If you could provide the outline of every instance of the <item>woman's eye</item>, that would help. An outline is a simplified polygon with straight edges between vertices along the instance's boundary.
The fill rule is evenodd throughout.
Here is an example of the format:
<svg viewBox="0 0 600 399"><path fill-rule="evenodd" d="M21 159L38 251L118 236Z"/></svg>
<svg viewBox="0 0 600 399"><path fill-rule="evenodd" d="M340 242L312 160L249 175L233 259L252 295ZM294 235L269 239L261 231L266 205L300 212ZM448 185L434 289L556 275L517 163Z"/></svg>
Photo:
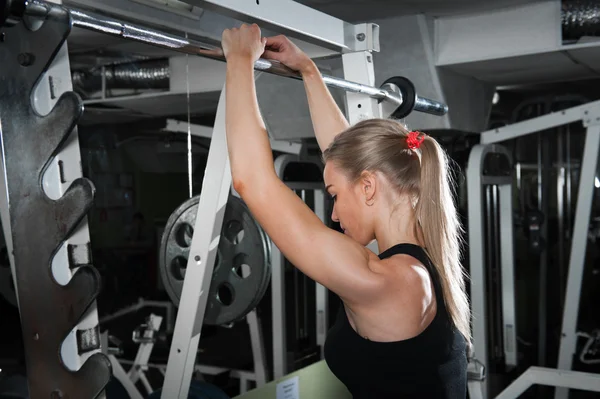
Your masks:
<svg viewBox="0 0 600 399"><path fill-rule="evenodd" d="M333 201L335 202L337 198L337 196L335 195L333 195L332 198Z"/></svg>

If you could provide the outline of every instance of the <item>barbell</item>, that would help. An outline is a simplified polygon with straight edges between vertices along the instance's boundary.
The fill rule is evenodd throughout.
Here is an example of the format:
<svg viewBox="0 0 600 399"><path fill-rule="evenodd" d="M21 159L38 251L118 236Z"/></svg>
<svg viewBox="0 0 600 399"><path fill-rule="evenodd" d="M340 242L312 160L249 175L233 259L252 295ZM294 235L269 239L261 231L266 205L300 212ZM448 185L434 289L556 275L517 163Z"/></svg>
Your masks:
<svg viewBox="0 0 600 399"><path fill-rule="evenodd" d="M40 0L0 0L0 26L6 23L11 23L26 16L42 18L52 17L53 11L60 8L65 10L70 14L73 26L89 30L187 54L200 56L221 61L226 61L225 57L221 48L194 40L162 32L125 21L107 17L72 7L67 7ZM358 83L327 75L322 75L324 81L327 86L344 90L349 92L365 94L382 102L387 102L396 108L390 115L396 118L403 118L414 110L420 112L441 116L449 112L446 104L420 96L415 92L414 87L406 78L395 77L388 79L380 88ZM260 58L254 65L254 69L284 77L302 80L302 76L298 72L286 67L278 61Z"/></svg>

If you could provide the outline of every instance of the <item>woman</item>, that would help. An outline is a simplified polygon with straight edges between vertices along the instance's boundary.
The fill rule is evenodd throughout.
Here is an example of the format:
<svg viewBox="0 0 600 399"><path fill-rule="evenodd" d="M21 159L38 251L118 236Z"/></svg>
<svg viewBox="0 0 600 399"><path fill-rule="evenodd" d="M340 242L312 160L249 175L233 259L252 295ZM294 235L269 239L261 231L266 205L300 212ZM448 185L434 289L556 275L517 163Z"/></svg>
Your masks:
<svg viewBox="0 0 600 399"><path fill-rule="evenodd" d="M362 121L350 127L328 91L314 63L285 37L263 38L257 25L243 27L224 31L222 44L227 63L226 86L226 126L233 185L258 221L285 256L305 274L340 296L344 306L328 336L325 348L325 358L331 370L348 388L354 398L466 398L466 344L470 338L469 310L459 258L459 224L452 196L445 154L433 138L416 132L409 133L398 122L378 119ZM317 217L276 175L268 137L257 103L252 64L261 56L279 61L302 74L317 140L323 152L325 188L335 201L331 219L340 223L343 234L326 227ZM365 247L375 238L379 247L379 257Z"/></svg>

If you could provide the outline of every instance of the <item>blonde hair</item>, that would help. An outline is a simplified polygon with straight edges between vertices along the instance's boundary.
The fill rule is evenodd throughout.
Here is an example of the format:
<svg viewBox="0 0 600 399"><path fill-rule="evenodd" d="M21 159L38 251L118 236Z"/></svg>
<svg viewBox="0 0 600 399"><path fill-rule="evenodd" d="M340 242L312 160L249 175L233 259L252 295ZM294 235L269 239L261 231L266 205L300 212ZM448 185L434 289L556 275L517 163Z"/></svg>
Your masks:
<svg viewBox="0 0 600 399"><path fill-rule="evenodd" d="M465 273L460 263L461 227L453 197L453 179L449 169L449 160L445 152L434 138L425 135L419 149L409 149L407 141L409 132L403 125L392 120L382 119L368 119L357 123L338 135L331 144L323 153L323 162L332 161L343 170L351 181L357 180L363 171L377 171L384 174L400 193L407 194L414 198L417 237L423 237L425 249L440 277L445 304L454 325L470 343L470 309L465 289Z"/></svg>

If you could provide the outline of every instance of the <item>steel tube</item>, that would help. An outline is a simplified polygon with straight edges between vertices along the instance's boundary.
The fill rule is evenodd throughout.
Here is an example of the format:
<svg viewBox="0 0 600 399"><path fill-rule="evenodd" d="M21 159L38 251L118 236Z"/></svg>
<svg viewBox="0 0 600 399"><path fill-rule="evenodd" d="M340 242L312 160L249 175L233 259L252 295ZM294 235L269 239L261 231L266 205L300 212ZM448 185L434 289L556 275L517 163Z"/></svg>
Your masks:
<svg viewBox="0 0 600 399"><path fill-rule="evenodd" d="M43 17L49 14L52 8L61 7L70 13L74 26L84 29L139 42L183 53L201 56L222 61L226 61L222 48L144 27L71 7L66 7L40 0L25 1L24 15ZM384 89L361 84L330 76L322 75L324 81L327 86L351 92L364 94L381 101L386 101L397 106L403 105L403 97L399 94L390 92ZM302 80L301 74L288 68L277 61L260 58L254 65L253 69L281 76ZM448 109L447 105L433 100L416 96L414 110L435 115L443 115L447 113Z"/></svg>
<svg viewBox="0 0 600 399"><path fill-rule="evenodd" d="M416 95L414 110L419 112L441 116L445 115L448 111L447 105L437 101L426 98L421 97Z"/></svg>

